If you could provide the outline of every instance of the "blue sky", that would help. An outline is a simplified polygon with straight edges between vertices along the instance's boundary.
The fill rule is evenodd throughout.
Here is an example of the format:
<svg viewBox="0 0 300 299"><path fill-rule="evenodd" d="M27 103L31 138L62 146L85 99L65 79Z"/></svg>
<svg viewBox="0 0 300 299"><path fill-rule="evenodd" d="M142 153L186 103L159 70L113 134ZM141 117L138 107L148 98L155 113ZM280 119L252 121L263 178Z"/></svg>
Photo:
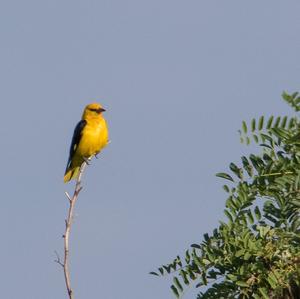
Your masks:
<svg viewBox="0 0 300 299"><path fill-rule="evenodd" d="M51 299L67 298L61 269L53 262L55 249L62 254L62 236L67 206L64 190L71 192L73 184L63 185L63 176L73 130L86 104L99 100L107 110L106 117L110 127L111 143L86 171L83 182L84 188L77 203L75 220L71 236L71 272L75 298L136 299L172 299L168 280L151 277L147 273L181 253L192 243L199 242L204 234L216 226L221 217L226 195L222 191L222 182L213 175L225 170L230 161L238 161L240 156L250 150L239 144L237 131L243 119L250 120L254 116L291 113L290 108L279 98L283 90L294 91L299 90L300 67L299 62L300 1L181 1L175 0L29 1L2 1L0 5L0 79L2 155L2 207L0 211L1 243L0 298ZM184 296L188 299L194 298L195 291L191 290Z"/></svg>

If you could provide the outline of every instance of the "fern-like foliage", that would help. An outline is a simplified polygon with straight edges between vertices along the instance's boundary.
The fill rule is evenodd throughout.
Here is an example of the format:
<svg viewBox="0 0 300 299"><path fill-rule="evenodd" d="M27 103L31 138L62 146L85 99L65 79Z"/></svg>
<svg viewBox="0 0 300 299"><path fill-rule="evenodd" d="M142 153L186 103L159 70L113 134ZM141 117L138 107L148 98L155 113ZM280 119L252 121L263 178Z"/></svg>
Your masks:
<svg viewBox="0 0 300 299"><path fill-rule="evenodd" d="M177 298L181 297L185 288L194 282L199 291L197 299L236 298L272 299L291 298L300 298L300 126L299 117L270 117L266 119L262 116L252 120L248 126L244 121L240 133L242 142L250 143L251 139L260 145L260 153L242 157L239 166L232 162L229 167L230 173L218 173L217 176L229 181L223 187L228 195L224 212L228 221L221 221L219 227L214 230L212 234L205 234L200 244L192 244L183 257L178 256L170 263L159 268L157 272L150 273L158 276L173 275L173 282L171 289ZM283 99L297 111L300 111L300 98L297 93L290 95L283 92Z"/></svg>

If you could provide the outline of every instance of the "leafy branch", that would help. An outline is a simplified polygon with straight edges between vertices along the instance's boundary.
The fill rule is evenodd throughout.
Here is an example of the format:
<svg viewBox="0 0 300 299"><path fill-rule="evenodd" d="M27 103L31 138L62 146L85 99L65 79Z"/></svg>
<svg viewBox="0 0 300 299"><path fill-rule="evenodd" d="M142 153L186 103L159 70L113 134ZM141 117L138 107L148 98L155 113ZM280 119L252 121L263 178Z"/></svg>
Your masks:
<svg viewBox="0 0 300 299"><path fill-rule="evenodd" d="M192 244L190 249L186 250L184 261L178 256L169 264L159 267L157 272L150 273L157 276L173 275L172 291L177 298L181 297L184 291L184 286L189 286L193 282L197 282L196 287L201 289L206 285L206 289L199 292L197 299L236 298L295 299L300 293L300 154L300 123L298 117L277 117L271 116L265 122L265 116L252 120L249 125L244 121L240 131L241 141L249 144L251 139L258 143L261 149L259 153L241 157L240 165L233 163L229 164L230 173L223 172L216 175L228 181L223 187L228 196L226 202L224 213L226 220L220 222L219 227L215 229L211 235L205 233L203 240L200 244ZM300 98L296 92L291 95L284 93L282 98L296 111L300 111Z"/></svg>

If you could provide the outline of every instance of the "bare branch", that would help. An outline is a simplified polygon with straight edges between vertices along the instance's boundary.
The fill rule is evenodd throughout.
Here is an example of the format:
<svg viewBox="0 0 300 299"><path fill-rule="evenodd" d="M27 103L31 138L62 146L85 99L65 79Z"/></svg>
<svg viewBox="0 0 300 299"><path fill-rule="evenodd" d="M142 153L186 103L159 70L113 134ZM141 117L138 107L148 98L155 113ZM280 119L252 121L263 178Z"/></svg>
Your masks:
<svg viewBox="0 0 300 299"><path fill-rule="evenodd" d="M74 299L74 296L73 291L71 287L70 275L69 266L69 240L70 234L73 218L75 204L78 198L78 196L81 190L82 190L81 181L82 176L87 164L86 160L81 166L80 169L78 178L76 182L74 192L72 198L66 191L65 194L69 201L69 206L67 218L65 221L65 231L63 236L64 240L64 258L62 262L57 252L55 252L56 254L57 259L54 261L63 267L65 282L69 298L70 299Z"/></svg>

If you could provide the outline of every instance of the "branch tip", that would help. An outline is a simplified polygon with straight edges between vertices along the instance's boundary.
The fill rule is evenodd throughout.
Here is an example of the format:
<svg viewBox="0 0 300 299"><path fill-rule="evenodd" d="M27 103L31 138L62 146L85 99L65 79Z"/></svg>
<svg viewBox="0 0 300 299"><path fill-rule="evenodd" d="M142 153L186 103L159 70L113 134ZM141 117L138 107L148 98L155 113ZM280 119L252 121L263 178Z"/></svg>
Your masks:
<svg viewBox="0 0 300 299"><path fill-rule="evenodd" d="M72 200L69 194L67 193L69 192L65 192L66 197L68 198L71 203Z"/></svg>
<svg viewBox="0 0 300 299"><path fill-rule="evenodd" d="M58 255L57 251L55 251L56 256L56 260L53 261L55 262L61 266L64 267L64 265L61 261L59 254Z"/></svg>

